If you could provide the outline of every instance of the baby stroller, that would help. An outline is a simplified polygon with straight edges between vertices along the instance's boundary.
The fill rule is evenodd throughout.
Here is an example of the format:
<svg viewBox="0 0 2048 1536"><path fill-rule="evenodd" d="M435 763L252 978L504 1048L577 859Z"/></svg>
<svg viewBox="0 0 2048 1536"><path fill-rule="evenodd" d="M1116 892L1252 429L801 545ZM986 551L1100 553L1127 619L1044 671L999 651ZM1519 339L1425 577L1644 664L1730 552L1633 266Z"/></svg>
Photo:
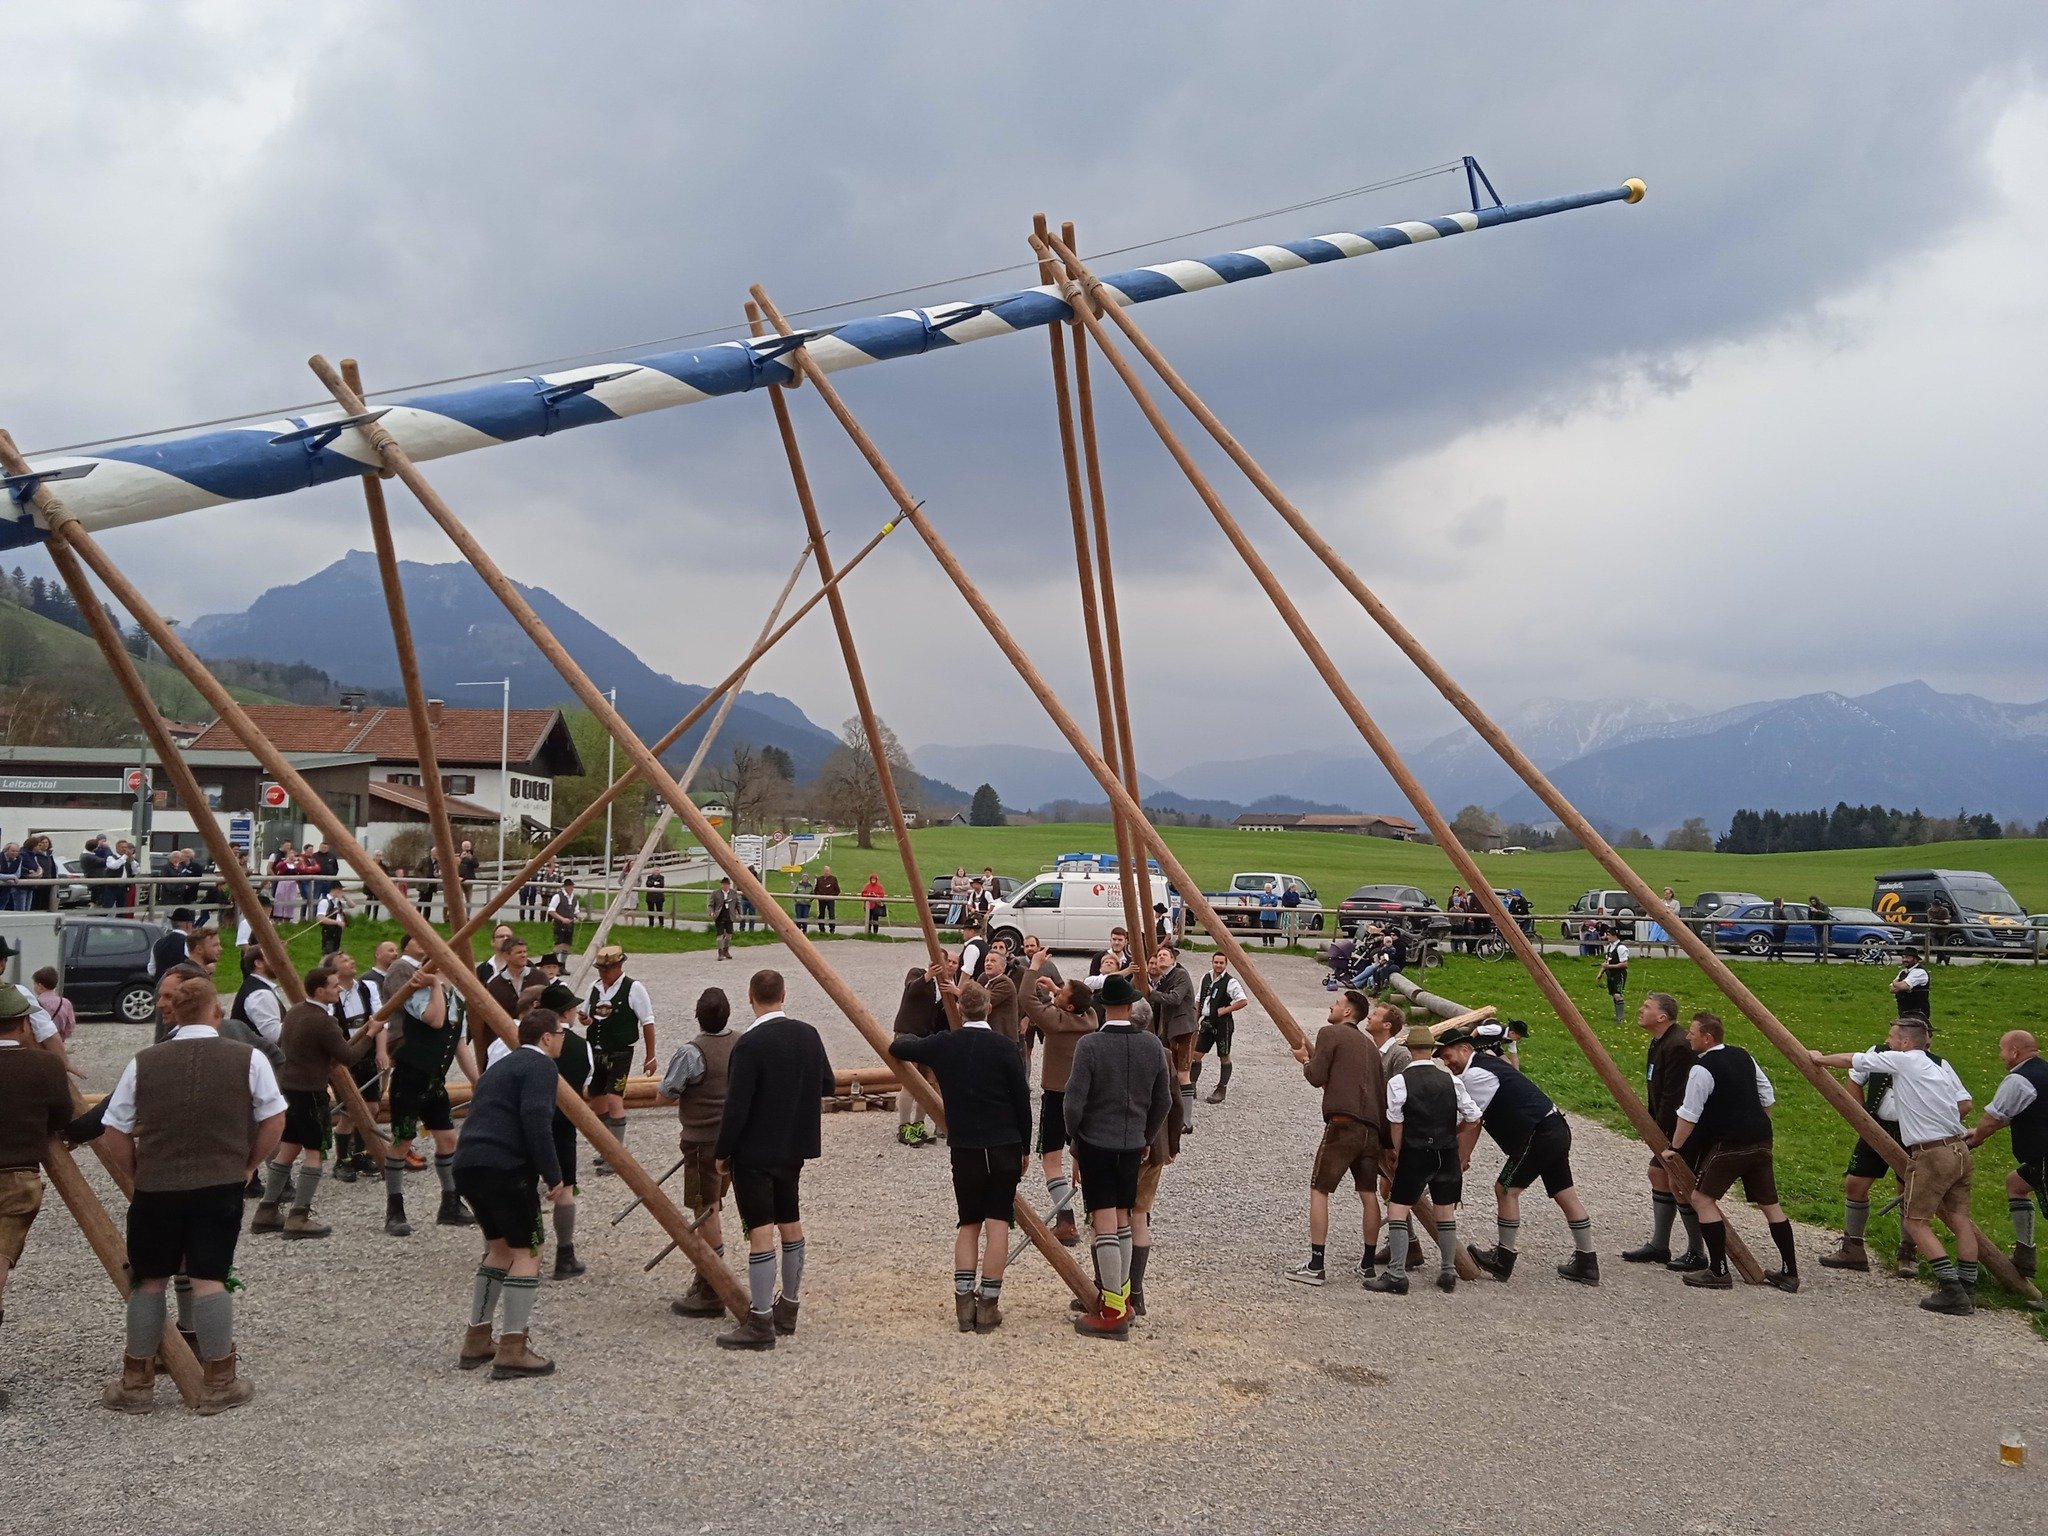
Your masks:
<svg viewBox="0 0 2048 1536"><path fill-rule="evenodd" d="M1357 942L1354 938L1346 936L1338 938L1326 947L1324 956L1331 973L1323 982L1325 990L1338 991L1352 985L1353 974L1362 966L1356 954Z"/></svg>

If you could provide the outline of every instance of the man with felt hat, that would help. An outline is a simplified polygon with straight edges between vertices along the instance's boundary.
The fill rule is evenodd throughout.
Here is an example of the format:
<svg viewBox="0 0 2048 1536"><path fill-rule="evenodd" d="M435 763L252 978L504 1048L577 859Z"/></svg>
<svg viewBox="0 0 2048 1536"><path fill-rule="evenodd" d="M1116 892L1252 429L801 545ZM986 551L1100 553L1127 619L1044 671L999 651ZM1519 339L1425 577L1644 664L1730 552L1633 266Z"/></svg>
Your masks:
<svg viewBox="0 0 2048 1536"><path fill-rule="evenodd" d="M1436 1203L1436 1236L1440 1252L1439 1288L1447 1292L1456 1290L1456 1207L1462 1197L1462 1171L1469 1144L1461 1146L1460 1127L1477 1124L1482 1116L1458 1078L1435 1056L1436 1040L1427 1025L1411 1025L1403 1041L1413 1058L1410 1065L1387 1080L1387 1116L1394 1166L1389 1192L1387 1226L1389 1251L1388 1268L1363 1284L1366 1290L1397 1295L1408 1294L1407 1257L1412 1238L1411 1212L1425 1193Z"/></svg>

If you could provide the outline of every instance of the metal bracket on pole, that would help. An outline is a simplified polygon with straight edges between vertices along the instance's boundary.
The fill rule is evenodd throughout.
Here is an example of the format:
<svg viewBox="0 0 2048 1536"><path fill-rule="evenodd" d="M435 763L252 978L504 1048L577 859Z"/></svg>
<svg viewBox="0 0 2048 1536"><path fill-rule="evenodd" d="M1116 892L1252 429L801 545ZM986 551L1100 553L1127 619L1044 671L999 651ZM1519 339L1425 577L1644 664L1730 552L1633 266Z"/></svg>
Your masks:
<svg viewBox="0 0 2048 1536"><path fill-rule="evenodd" d="M1483 185L1487 194L1492 200L1490 207L1499 208L1504 206L1489 179L1474 157L1465 154L1462 158L1474 214L1485 210L1480 200L1479 187Z"/></svg>

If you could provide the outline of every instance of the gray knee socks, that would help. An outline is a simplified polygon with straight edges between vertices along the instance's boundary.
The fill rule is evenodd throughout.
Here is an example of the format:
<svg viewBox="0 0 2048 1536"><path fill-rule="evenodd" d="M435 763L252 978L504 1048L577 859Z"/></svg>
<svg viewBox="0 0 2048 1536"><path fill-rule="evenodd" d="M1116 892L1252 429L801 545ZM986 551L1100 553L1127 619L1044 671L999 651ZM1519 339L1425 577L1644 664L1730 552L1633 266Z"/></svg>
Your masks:
<svg viewBox="0 0 2048 1536"><path fill-rule="evenodd" d="M129 1357L139 1359L154 1357L161 1346L165 1322L164 1294L137 1288L127 1298L125 1352Z"/></svg>
<svg viewBox="0 0 2048 1536"><path fill-rule="evenodd" d="M295 1212L303 1213L310 1210L324 1173L324 1166L301 1166L297 1177L292 1208Z"/></svg>
<svg viewBox="0 0 2048 1536"><path fill-rule="evenodd" d="M264 1167L264 1186L263 1201L274 1206L282 1200L286 1185L291 1176L290 1164L280 1164L274 1160L268 1160Z"/></svg>
<svg viewBox="0 0 2048 1536"><path fill-rule="evenodd" d="M508 1277L503 1281L502 1298L503 1316L501 1330L502 1334L523 1335L528 1334L531 1315L538 1292L538 1276Z"/></svg>
<svg viewBox="0 0 2048 1536"><path fill-rule="evenodd" d="M443 1195L454 1195L456 1191L454 1172L454 1154L437 1152L434 1158L434 1168Z"/></svg>
<svg viewBox="0 0 2048 1536"><path fill-rule="evenodd" d="M224 1290L195 1297L193 1312L195 1330L199 1338L198 1353L202 1360L212 1361L224 1358L233 1352L233 1304L231 1296Z"/></svg>

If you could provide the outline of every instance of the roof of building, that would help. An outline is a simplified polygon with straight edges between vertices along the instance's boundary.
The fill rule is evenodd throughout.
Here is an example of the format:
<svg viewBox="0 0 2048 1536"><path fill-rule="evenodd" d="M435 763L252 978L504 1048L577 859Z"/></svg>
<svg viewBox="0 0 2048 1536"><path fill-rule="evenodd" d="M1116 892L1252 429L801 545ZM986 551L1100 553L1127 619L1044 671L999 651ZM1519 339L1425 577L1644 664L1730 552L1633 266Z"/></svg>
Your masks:
<svg viewBox="0 0 2048 1536"><path fill-rule="evenodd" d="M270 705L245 707L254 725L285 751L368 752L384 763L417 763L418 756L407 710L375 706L357 711L341 706ZM577 775L585 769L559 709L514 709L509 712L509 762L516 767L528 767L551 776ZM487 766L499 763L506 713L498 709L442 708L432 736L439 765ZM199 748L241 747L241 740L227 723L215 719L193 743Z"/></svg>
<svg viewBox="0 0 2048 1536"><path fill-rule="evenodd" d="M1300 813L1253 813L1249 812L1240 815L1236 820L1237 825L1293 825L1304 819Z"/></svg>
<svg viewBox="0 0 2048 1536"><path fill-rule="evenodd" d="M0 745L0 764L20 763L104 767L115 773L138 765L138 752L134 746L53 747L26 745ZM285 757L290 766L303 771L373 763L375 754L364 752L286 750ZM182 750L179 755L193 768L257 767L255 757L245 750L218 746L204 749L195 748ZM161 766L153 750L147 756L151 766Z"/></svg>
<svg viewBox="0 0 2048 1536"><path fill-rule="evenodd" d="M1418 830L1414 823L1400 817L1377 814L1310 814L1298 818L1297 825L1307 828L1359 828L1380 825L1411 832Z"/></svg>
<svg viewBox="0 0 2048 1536"><path fill-rule="evenodd" d="M431 815L423 787L397 784L384 780L373 780L369 787L370 798L397 805L425 817ZM451 821L496 823L498 814L490 808L460 797L447 796L445 802Z"/></svg>

